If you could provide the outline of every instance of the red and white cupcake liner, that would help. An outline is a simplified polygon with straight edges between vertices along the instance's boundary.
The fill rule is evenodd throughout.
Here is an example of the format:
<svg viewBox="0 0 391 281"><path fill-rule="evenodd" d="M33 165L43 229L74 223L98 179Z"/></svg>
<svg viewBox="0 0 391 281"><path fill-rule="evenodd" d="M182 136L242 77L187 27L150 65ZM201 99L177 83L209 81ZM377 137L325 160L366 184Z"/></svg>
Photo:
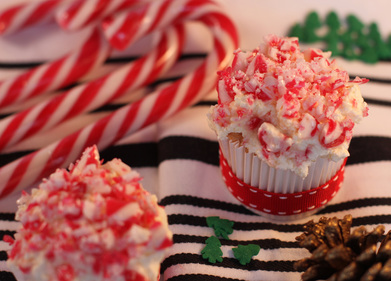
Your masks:
<svg viewBox="0 0 391 281"><path fill-rule="evenodd" d="M261 215L272 219L287 220L298 219L313 214L326 205L338 192L343 182L346 159L342 159L336 162L321 158L310 166L308 176L304 179L288 170L277 169L269 166L267 163L259 159L255 154L245 152L245 148L237 142L227 141L220 141L220 165L224 181L230 193L245 206L254 212Z"/></svg>

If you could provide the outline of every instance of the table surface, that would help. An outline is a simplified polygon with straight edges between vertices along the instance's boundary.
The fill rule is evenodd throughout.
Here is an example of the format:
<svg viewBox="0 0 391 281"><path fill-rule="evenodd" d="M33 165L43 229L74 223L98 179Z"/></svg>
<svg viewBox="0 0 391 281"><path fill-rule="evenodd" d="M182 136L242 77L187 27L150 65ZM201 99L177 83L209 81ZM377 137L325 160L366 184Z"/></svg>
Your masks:
<svg viewBox="0 0 391 281"><path fill-rule="evenodd" d="M120 158L141 174L143 186L158 197L159 201L165 208L174 238L174 243L161 267L162 279L170 280L300 280L300 273L293 270L293 262L308 255L307 251L298 246L294 239L302 232L302 225L310 219L318 220L322 216L336 216L341 218L347 214L352 214L354 227L364 225L370 230L378 224L384 224L386 231L391 230L391 121L391 61L385 60L373 64L369 64L356 60L351 61L338 57L338 63L352 75L367 78L371 81L362 86L362 94L369 106L369 116L356 126L350 148L350 154L345 171L345 178L341 190L325 208L310 217L291 222L272 221L252 213L238 203L226 190L220 174L218 159L218 145L213 131L208 127L206 115L211 105L217 103L217 93L213 91L196 104L172 116L123 139L114 145L101 151L101 157L106 160ZM266 34L287 35L289 28L295 23L302 23L309 11L316 11L322 18L332 9L342 18L353 13L366 24L376 22L384 39L391 33L391 22L387 13L389 1L312 1L306 0L294 1L220 0L222 4L234 21L239 31L241 49L254 49ZM70 50L73 45L66 42L77 42L83 37L83 33L65 34L51 25L32 28L15 35L0 38L0 78L4 79L23 71L27 66L52 59ZM0 155L0 164L4 165L12 160L45 146L56 140L128 103L132 98L127 97L112 104L65 122L54 129L24 141ZM147 92L175 80L179 73L185 74L193 69L211 49L211 41L206 30L196 24L190 28L183 56L175 67L153 85L143 89ZM210 264L202 258L200 253L205 244L205 240L213 234L213 230L206 225L207 216L217 216L234 221L234 231L228 240L222 241L223 263ZM16 201L20 196L18 192L0 199L0 238L6 234L14 234L20 224L14 220ZM117 52L112 55L117 59L109 60L92 74L92 78L120 67L142 51L145 47L142 43L123 52ZM242 244L258 244L261 250L248 265L242 265L233 257L232 248ZM0 280L15 280L6 265L8 244L0 241ZM7 0L0 3L0 8L10 5L13 1ZM10 112L0 112L2 119L6 118Z"/></svg>

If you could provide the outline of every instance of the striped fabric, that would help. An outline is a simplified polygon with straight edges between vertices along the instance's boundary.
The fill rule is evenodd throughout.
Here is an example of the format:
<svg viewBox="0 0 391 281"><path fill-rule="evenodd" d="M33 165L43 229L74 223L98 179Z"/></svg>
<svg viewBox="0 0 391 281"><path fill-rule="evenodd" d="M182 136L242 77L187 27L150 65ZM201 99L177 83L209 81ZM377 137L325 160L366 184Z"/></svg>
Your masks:
<svg viewBox="0 0 391 281"><path fill-rule="evenodd" d="M352 75L370 79L370 83L362 86L363 95L369 106L369 117L356 127L350 148L351 155L348 159L343 186L338 194L326 207L310 217L291 222L270 221L254 214L238 203L226 190L220 174L217 142L214 134L207 125L206 115L210 107L217 102L217 95L213 92L202 101L168 119L152 125L101 152L101 158L109 160L117 156L142 175L144 187L158 196L161 205L165 206L171 229L174 235L174 244L161 266L162 279L172 281L213 281L300 280L300 274L293 269L294 261L308 256L308 252L298 246L294 239L303 231L302 225L310 219L318 220L322 216L333 216L342 217L347 214L353 214L353 227L364 225L369 229L379 224L384 224L386 231L391 230L391 62L385 61L371 65L339 59L343 67ZM99 118L132 100L125 97L112 104L104 106L95 111L70 121L62 127L37 138L33 138L0 155L0 167L52 141L55 137L95 119ZM216 216L234 221L234 230L229 240L222 239L223 262L212 264L202 258L201 251L205 245L205 240L213 234L213 230L206 225L207 216ZM141 90L140 95L146 94L152 90L181 76L204 58L204 50L192 50L181 58L175 69L155 83ZM20 224L14 220L15 203L20 194L14 194L0 200L0 239L5 235L13 235ZM30 59L6 56L1 54L8 47L0 43L0 77L6 77L24 69L44 62L31 55ZM248 265L241 265L233 256L232 248L250 243L259 245L261 250ZM20 276L15 276L7 270L6 262L8 245L0 240L0 280L19 280ZM116 55L109 59L97 73L107 72L135 58L128 55ZM3 119L12 112L0 112ZM287 26L293 22L285 22ZM253 40L249 38L246 44Z"/></svg>

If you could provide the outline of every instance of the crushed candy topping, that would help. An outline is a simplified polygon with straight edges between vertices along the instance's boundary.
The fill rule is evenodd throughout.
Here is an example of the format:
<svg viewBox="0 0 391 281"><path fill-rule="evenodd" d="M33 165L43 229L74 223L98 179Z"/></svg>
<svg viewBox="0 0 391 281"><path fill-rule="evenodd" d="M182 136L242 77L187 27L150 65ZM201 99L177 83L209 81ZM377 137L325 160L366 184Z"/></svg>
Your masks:
<svg viewBox="0 0 391 281"><path fill-rule="evenodd" d="M319 157L326 157L335 161L348 156L348 148L354 125L368 115L368 108L361 95L359 85L367 82L367 79L356 78L350 81L348 73L340 68L335 60L330 60L331 52L323 52L318 49L310 49L300 52L298 39L294 37L281 38L270 34L261 46L253 51L245 52L239 50L235 51L232 65L219 72L219 80L217 86L219 100L217 105L212 107L208 114L209 124L216 132L219 139L226 139L230 133L239 133L244 138L240 141L250 153L254 153L272 167L291 170L304 178L308 173L308 167Z"/></svg>
<svg viewBox="0 0 391 281"><path fill-rule="evenodd" d="M11 268L23 272L31 280L59 280L63 281L80 280L127 280L156 281L165 251L172 243L172 233L168 230L167 217L163 208L158 205L156 197L150 194L140 185L140 175L117 158L102 165L97 148L94 146L86 149L80 160L70 166L69 170L59 169L29 194L25 192L18 201L18 210L15 217L23 224L15 235L15 240L8 236L3 239L11 245L7 263Z"/></svg>

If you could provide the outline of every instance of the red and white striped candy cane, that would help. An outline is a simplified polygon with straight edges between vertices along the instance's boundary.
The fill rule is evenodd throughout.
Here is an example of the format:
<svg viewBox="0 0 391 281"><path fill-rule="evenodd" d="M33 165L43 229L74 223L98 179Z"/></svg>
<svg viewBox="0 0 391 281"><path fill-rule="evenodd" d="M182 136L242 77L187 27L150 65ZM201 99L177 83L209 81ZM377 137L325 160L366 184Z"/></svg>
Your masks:
<svg viewBox="0 0 391 281"><path fill-rule="evenodd" d="M75 88L62 95L53 98L12 116L0 121L0 152L24 139L38 133L51 128L63 121L77 115L94 109L112 100L125 92L126 87L120 87L121 91L117 90L111 86L109 91L107 84L120 85L125 76L129 82L130 76L125 74L130 71L128 68L123 70L84 85ZM202 18L206 14L221 10L215 3L208 0L180 0L176 1L162 1L144 5L147 7L146 12L139 15L149 18L157 18L161 21L147 21L140 18L137 21L133 15L139 11L127 13L127 18L131 18L132 22L127 24L127 26L133 25L127 30L131 35L137 33L133 37L133 41L141 37L150 32L155 28L162 29L169 26L171 22L182 20ZM124 34L124 29L121 27L120 33ZM167 12L170 16L165 16L163 12ZM150 79L141 85L144 85L152 80ZM172 58L176 59L178 57L174 56Z"/></svg>
<svg viewBox="0 0 391 281"><path fill-rule="evenodd" d="M222 67L226 66L238 44L238 39L235 27L230 19L223 12L213 12L202 16L199 20L207 25L212 32L214 45L212 50L202 64L194 71L178 81L136 102L118 109L111 114L92 124L48 146L21 158L0 168L0 198L14 191L20 190L32 185L41 179L47 176L59 167L63 167L74 161L86 147L97 143L98 149L103 149L124 137L150 124L163 119L198 101L215 87L216 79L216 71Z"/></svg>
<svg viewBox="0 0 391 281"><path fill-rule="evenodd" d="M47 22L54 19L54 15L58 8L62 5L70 1L71 0L48 0L44 1L37 1L19 4L20 5L13 6L2 11L0 11L0 35L10 34L23 29L30 26Z"/></svg>
<svg viewBox="0 0 391 281"><path fill-rule="evenodd" d="M62 88L78 80L103 63L109 55L111 48L98 28L94 28L84 43L78 49L71 53L66 55L59 59L33 68L14 77L0 81L0 109L12 104L19 103L41 94Z"/></svg>
<svg viewBox="0 0 391 281"><path fill-rule="evenodd" d="M116 13L116 12L131 8L139 4L148 2L153 0L77 0L72 2L58 10L56 17L57 21L61 27L67 30L78 30L87 26L92 23L99 22L109 15Z"/></svg>
<svg viewBox="0 0 391 281"><path fill-rule="evenodd" d="M53 97L30 108L8 117L0 121L0 152L26 138L49 129L64 121L82 113L91 111L111 101L132 90L148 84L164 73L174 65L181 53L184 41L184 31L183 26L177 25L166 29L155 49L143 57L118 69L113 72L93 81L79 85L64 93Z"/></svg>
<svg viewBox="0 0 391 281"><path fill-rule="evenodd" d="M149 3L135 8L127 12L107 17L102 24L107 38L112 46L119 50L123 50L146 33L148 33L154 30L159 30L173 24L183 21L188 21L195 20L206 14L213 12L217 12L222 8L214 2L209 0L178 0L174 1L170 0L163 0Z"/></svg>

